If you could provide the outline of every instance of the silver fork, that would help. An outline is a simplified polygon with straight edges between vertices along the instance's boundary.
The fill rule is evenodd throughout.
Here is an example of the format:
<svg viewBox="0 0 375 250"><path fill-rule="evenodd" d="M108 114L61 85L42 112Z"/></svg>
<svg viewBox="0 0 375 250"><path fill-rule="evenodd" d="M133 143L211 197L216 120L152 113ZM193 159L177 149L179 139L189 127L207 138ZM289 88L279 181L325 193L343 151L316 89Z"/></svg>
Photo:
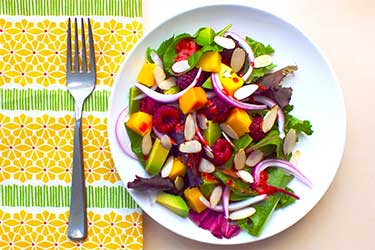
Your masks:
<svg viewBox="0 0 375 250"><path fill-rule="evenodd" d="M67 87L75 102L75 118L73 159L71 192L70 211L68 229L68 238L72 240L82 240L86 238L87 232L86 192L84 174L82 140L82 111L83 105L86 99L93 91L95 87L96 79L95 59L93 38L90 20L88 18L88 34L89 56L89 66L87 63L86 48L85 43L84 22L82 17L81 22L81 34L82 38L81 53L81 66L79 60L78 31L77 18L75 18L75 35L74 66L74 70L72 67L71 34L71 24L70 17L68 21L67 40L67 56L66 75Z"/></svg>

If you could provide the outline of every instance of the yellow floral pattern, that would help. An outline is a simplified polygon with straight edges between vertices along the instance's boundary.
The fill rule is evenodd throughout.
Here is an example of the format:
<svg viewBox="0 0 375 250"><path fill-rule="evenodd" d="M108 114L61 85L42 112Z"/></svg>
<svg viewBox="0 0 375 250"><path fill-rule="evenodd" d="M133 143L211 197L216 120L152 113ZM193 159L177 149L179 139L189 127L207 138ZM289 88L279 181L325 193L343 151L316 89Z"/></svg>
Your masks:
<svg viewBox="0 0 375 250"><path fill-rule="evenodd" d="M24 182L31 179L41 180L45 183L56 180L60 180L70 183L71 179L71 170L73 147L74 118L69 114L58 118L45 114L42 116L33 117L22 114L18 116L10 117L0 113L0 161L7 159L13 159L9 163L0 165L0 182L12 178L21 182ZM97 181L105 181L114 183L120 180L111 157L106 126L107 118L100 118L91 114L83 118L83 135L84 159L86 179L87 183L93 183Z"/></svg>
<svg viewBox="0 0 375 250"><path fill-rule="evenodd" d="M40 22L33 22L23 19L17 22L9 22L4 18L0 18L0 61L3 63L0 66L0 86L12 83L22 86L27 86L34 83L43 86L47 87L54 84L65 85L66 36L67 22L56 22L46 19ZM142 36L142 23L137 20L131 19L126 22L120 22L114 19L104 22L92 20L92 26L94 35L96 55L97 81L98 85L112 86L118 70L123 60L137 40Z"/></svg>
<svg viewBox="0 0 375 250"><path fill-rule="evenodd" d="M66 235L68 222L69 212L65 211L58 213L47 210L36 213L29 213L24 210L13 213L0 210L0 249L135 249L142 249L143 245L143 226L142 215L136 210L131 213L125 215L116 211L112 211L108 213L95 212L88 210L88 238L82 242L74 242L69 240Z"/></svg>
<svg viewBox="0 0 375 250"><path fill-rule="evenodd" d="M50 190L58 190L70 187L73 149L74 118L73 113L68 110L49 112L49 108L40 108L40 102L48 103L41 95L29 97L13 95L20 92L14 91L12 96L0 94L0 192L6 202L0 200L0 249L143 249L143 222L141 210L126 207L134 207L127 198L114 199L124 194L117 190L120 180L111 157L106 124L107 119L103 109L96 108L95 112L84 112L82 132L83 139L85 174L88 193L96 196L88 197L90 203L88 213L88 238L82 242L72 242L66 237L69 213L67 205L69 196L65 195L62 203ZM0 16L0 92L4 94L6 90L65 91L66 37L67 21L57 18L10 18ZM112 85L121 64L138 39L142 36L142 22L135 18L93 18L91 22L93 29L96 55L97 87L108 91ZM17 202L12 203L19 193L6 193L9 187L19 190L26 187L30 190L36 190L26 196L20 193ZM34 103L28 108L9 108L13 102L20 102ZM111 189L102 197L112 197L112 205L104 205L99 192ZM38 201L26 198L32 196ZM43 188L43 196L38 193ZM99 187L98 191L89 191ZM49 197L46 201L40 197ZM52 204L59 207L55 209Z"/></svg>

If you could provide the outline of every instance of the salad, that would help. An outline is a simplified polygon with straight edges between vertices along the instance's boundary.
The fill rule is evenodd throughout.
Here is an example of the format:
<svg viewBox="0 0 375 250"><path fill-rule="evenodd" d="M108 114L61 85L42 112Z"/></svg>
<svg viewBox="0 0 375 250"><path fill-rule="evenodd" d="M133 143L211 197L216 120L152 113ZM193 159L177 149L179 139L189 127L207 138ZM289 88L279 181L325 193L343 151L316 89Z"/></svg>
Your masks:
<svg viewBox="0 0 375 250"><path fill-rule="evenodd" d="M136 82L130 90L128 107L121 112L116 123L116 137L124 152L141 163L150 177L137 177L126 185L134 190L153 192L156 197L156 202L173 212L178 216L191 219L196 225L209 231L218 238L230 238L239 234L241 229L254 236L259 236L274 211L293 204L299 197L287 184L294 178L312 188L312 183L296 166L300 151L294 149L300 137L313 134L312 127L309 121L296 118L291 113L293 107L290 102L293 91L291 87L282 86L283 79L297 70L297 65L286 66L275 70L277 66L272 62L272 56L275 52L271 46L231 31L231 24L217 32L210 27L204 27L197 30L195 34L186 33L174 35L160 44L158 48L147 48L145 62L140 69ZM120 135L125 130L131 147Z"/></svg>

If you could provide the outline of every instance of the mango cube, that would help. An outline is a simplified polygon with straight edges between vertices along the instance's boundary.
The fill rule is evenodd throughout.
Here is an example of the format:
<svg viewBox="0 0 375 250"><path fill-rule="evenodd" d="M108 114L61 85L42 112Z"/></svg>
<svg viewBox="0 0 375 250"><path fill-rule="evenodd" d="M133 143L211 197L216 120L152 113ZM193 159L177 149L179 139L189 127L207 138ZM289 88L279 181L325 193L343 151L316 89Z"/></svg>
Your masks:
<svg viewBox="0 0 375 250"><path fill-rule="evenodd" d="M207 208L200 200L200 196L201 197L205 198L203 194L201 192L198 187L195 187L191 188L185 189L184 194L186 200L190 208L197 212L197 213L201 213L203 211Z"/></svg>
<svg viewBox="0 0 375 250"><path fill-rule="evenodd" d="M206 94L203 88L199 87L194 87L190 89L180 97L179 102L179 104L180 108L185 115L194 111L200 108L206 104L207 100Z"/></svg>
<svg viewBox="0 0 375 250"><path fill-rule="evenodd" d="M233 96L234 92L238 89L243 86L244 82L242 78L237 75L230 67L224 64L221 64L220 69L219 75L220 81L223 87L228 93L229 95Z"/></svg>
<svg viewBox="0 0 375 250"><path fill-rule="evenodd" d="M221 59L222 59L220 53L216 51L211 51L203 54L200 58L197 64L197 67L201 67L203 71L216 73L220 71Z"/></svg>
<svg viewBox="0 0 375 250"><path fill-rule="evenodd" d="M140 111L139 111L132 114L129 119L126 123L126 126L133 131L141 136L143 136L151 131L152 127L152 117L150 114Z"/></svg>
<svg viewBox="0 0 375 250"><path fill-rule="evenodd" d="M236 133L239 137L249 132L249 127L252 121L248 113L244 110L238 108L234 108L231 112L226 121L225 120L225 124L229 125Z"/></svg>
<svg viewBox="0 0 375 250"><path fill-rule="evenodd" d="M137 80L140 83L146 86L151 87L155 84L155 78L153 72L153 71L156 66L156 64L150 63L144 63L138 75Z"/></svg>
<svg viewBox="0 0 375 250"><path fill-rule="evenodd" d="M175 180L177 176L179 176L183 177L186 173L186 168L184 164L177 158L174 158L173 165L173 166L170 173L169 174L169 178L173 180Z"/></svg>

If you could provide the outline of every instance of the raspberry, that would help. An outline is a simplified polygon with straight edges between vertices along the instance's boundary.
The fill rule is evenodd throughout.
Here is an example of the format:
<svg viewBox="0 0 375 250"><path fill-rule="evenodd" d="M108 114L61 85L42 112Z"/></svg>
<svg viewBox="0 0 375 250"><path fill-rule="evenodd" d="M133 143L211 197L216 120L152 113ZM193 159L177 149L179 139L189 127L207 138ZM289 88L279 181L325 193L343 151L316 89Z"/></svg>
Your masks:
<svg viewBox="0 0 375 250"><path fill-rule="evenodd" d="M160 106L160 103L154 100L149 97L145 97L140 100L140 111L147 113L151 115L153 115L158 107Z"/></svg>
<svg viewBox="0 0 375 250"><path fill-rule="evenodd" d="M193 68L193 69L186 73L182 75L177 77L176 82L177 86L182 90L188 87L192 82L196 76L199 70L197 68ZM202 71L200 77L199 77L196 85L194 86L200 86L208 79L211 74L210 72L206 72Z"/></svg>
<svg viewBox="0 0 375 250"><path fill-rule="evenodd" d="M214 98L209 99L203 109L203 112L207 119L214 121L212 122L217 122L219 123L224 122L227 118L231 110L231 107L224 101L218 97L212 97Z"/></svg>
<svg viewBox="0 0 375 250"><path fill-rule="evenodd" d="M161 106L156 109L156 110L153 116L153 126L159 131L163 133L167 133L172 131L180 120L180 115L178 109L172 106Z"/></svg>
<svg viewBox="0 0 375 250"><path fill-rule="evenodd" d="M177 58L176 56L175 61L179 61L188 59L191 54L192 56L192 54L200 49L200 46L195 43L195 41L189 38L184 38L179 41L176 46Z"/></svg>
<svg viewBox="0 0 375 250"><path fill-rule="evenodd" d="M267 134L263 132L262 129L263 118L259 115L258 115L254 117L249 128L250 131L249 134L255 142L262 140L266 135Z"/></svg>
<svg viewBox="0 0 375 250"><path fill-rule="evenodd" d="M232 153L231 146L225 139L219 138L212 146L214 158L212 161L215 165L222 165L231 158Z"/></svg>

